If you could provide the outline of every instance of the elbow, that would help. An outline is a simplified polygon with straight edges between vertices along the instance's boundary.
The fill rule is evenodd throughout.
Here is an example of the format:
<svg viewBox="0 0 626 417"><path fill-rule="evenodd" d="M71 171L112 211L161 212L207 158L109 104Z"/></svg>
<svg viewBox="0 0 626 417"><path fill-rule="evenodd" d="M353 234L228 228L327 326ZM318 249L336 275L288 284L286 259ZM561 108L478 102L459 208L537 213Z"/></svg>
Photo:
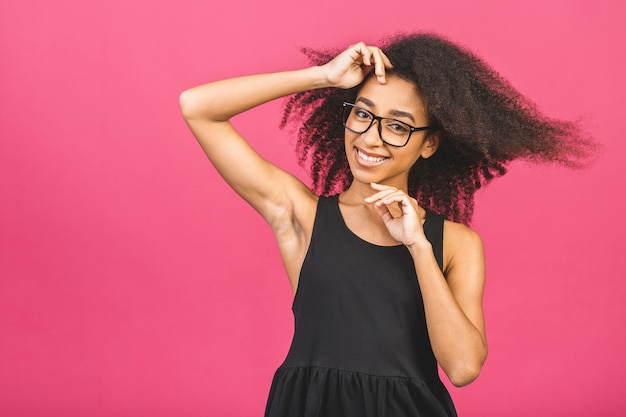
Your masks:
<svg viewBox="0 0 626 417"><path fill-rule="evenodd" d="M451 383L456 387L462 387L467 385L474 381L480 375L481 366L466 366L461 369L457 369L449 373L446 373Z"/></svg>
<svg viewBox="0 0 626 417"><path fill-rule="evenodd" d="M462 387L469 384L478 378L487 355L486 348L481 354L474 358L460 361L454 365L451 369L444 369L444 370L450 381L455 387Z"/></svg>
<svg viewBox="0 0 626 417"><path fill-rule="evenodd" d="M206 89L199 89L198 86L184 91L179 96L179 106L183 117L187 122L191 121L204 120L211 122L220 122L228 120L228 118L224 118L218 111L219 105L219 98Z"/></svg>
<svg viewBox="0 0 626 417"><path fill-rule="evenodd" d="M179 99L179 105L182 115L185 120L188 120L193 117L194 112L193 109L194 108L193 103L193 96L190 90L185 90L180 94Z"/></svg>

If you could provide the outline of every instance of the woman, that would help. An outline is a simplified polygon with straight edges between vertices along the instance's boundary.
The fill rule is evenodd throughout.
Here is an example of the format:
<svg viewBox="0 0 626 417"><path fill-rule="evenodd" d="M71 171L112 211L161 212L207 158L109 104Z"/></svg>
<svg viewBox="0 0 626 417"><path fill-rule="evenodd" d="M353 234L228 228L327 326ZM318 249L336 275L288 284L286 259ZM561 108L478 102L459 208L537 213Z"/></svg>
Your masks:
<svg viewBox="0 0 626 417"><path fill-rule="evenodd" d="M454 386L467 385L477 377L487 354L482 298L485 279L484 253L479 236L465 225L471 218L475 190L496 176L504 174L506 163L519 157L575 165L593 146L571 123L548 120L475 55L433 34L397 36L382 49L359 42L333 57L325 53L306 51L317 65L303 70L248 76L214 82L186 90L179 98L184 119L221 176L272 226L294 295L295 334L289 354L274 377L265 416L456 416L452 402L436 371L438 363ZM295 94L287 104L283 125L290 121L300 122L298 149L302 162L310 162L315 191L258 155L228 122L232 117L268 101Z"/></svg>

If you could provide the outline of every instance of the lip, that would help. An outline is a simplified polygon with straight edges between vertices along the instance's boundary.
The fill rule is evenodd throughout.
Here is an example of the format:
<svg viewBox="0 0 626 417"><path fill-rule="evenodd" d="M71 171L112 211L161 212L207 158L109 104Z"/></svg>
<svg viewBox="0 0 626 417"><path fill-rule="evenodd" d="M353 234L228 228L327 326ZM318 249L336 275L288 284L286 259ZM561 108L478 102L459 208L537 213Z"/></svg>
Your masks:
<svg viewBox="0 0 626 417"><path fill-rule="evenodd" d="M383 164L390 157L383 155L375 154L364 150L360 148L355 146L354 149L354 153L355 159L359 165L366 167L374 167ZM377 158L385 158L379 161L370 161L362 159L359 153L361 153L370 157Z"/></svg>

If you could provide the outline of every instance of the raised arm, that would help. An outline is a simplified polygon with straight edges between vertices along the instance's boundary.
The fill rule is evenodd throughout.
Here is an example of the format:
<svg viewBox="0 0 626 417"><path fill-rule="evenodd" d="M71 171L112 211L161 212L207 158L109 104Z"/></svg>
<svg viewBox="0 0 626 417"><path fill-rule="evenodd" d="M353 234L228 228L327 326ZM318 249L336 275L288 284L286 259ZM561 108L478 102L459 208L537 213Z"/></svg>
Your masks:
<svg viewBox="0 0 626 417"><path fill-rule="evenodd" d="M380 81L384 82L385 67L392 66L379 49L360 43L351 46L326 65L294 71L246 76L214 82L189 89L181 94L180 103L183 116L194 135L217 170L233 189L247 201L270 223L278 209L283 209L287 201L297 199L310 192L301 182L265 160L238 134L228 120L234 116L273 99L312 89L328 87L350 88L358 84L374 67Z"/></svg>
<svg viewBox="0 0 626 417"><path fill-rule="evenodd" d="M385 83L385 67L391 67L389 61L378 48L359 43L351 46L325 65L294 71L246 76L214 82L189 89L180 95L180 104L182 113L189 127L214 166L231 187L262 215L270 225L276 237L281 255L294 292L296 288L300 267L305 255L312 228L317 198L301 181L262 158L233 127L229 120L236 115L271 100L311 89L329 87L350 88L359 84L370 71L374 70L380 82Z"/></svg>
<svg viewBox="0 0 626 417"><path fill-rule="evenodd" d="M253 75L219 81L195 87L182 93L180 97L181 110L187 124L210 160L220 174L234 190L248 202L270 223L277 206L285 204L286 193L306 193L306 188L292 176L263 159L233 127L229 120L234 116L273 99L306 90L328 86L320 66L306 69L280 73Z"/></svg>

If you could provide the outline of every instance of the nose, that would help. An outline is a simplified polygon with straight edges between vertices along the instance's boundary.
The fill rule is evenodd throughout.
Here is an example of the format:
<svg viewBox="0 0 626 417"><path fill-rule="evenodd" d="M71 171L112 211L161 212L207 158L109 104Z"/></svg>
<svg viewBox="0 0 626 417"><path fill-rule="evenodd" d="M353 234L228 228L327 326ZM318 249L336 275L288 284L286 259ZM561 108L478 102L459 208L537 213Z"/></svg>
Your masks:
<svg viewBox="0 0 626 417"><path fill-rule="evenodd" d="M380 120L374 120L368 129L368 130L361 134L362 138L363 138L368 146L380 146L384 143L381 138L381 129Z"/></svg>

